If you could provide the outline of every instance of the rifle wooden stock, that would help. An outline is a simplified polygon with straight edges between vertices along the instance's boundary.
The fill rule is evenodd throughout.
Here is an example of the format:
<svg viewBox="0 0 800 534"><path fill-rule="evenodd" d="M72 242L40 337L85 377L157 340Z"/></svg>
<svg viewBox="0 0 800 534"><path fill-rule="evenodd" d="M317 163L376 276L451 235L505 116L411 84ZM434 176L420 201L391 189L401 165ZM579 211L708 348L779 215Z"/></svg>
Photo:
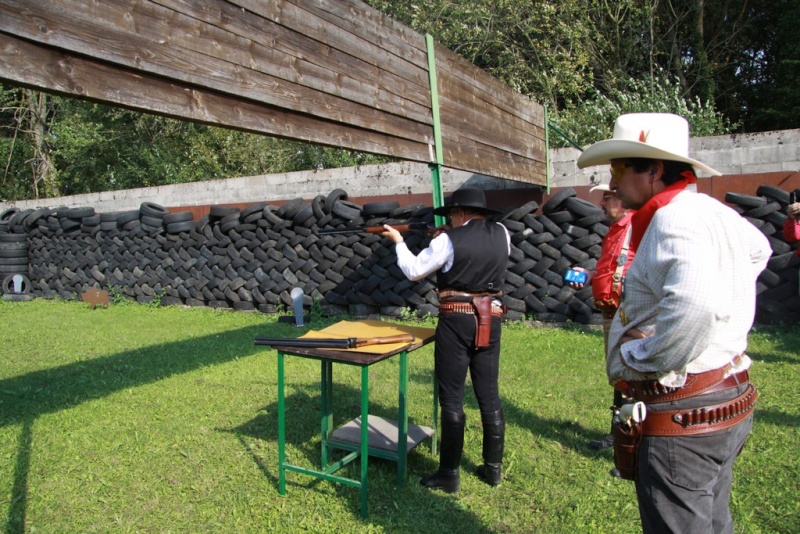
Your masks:
<svg viewBox="0 0 800 534"><path fill-rule="evenodd" d="M263 345L287 347L312 348L330 348L349 349L372 345L400 343L410 343L416 340L415 336L408 334L398 334L400 335L366 338L254 338L255 345Z"/></svg>
<svg viewBox="0 0 800 534"><path fill-rule="evenodd" d="M374 233L379 234L386 231L383 226L362 226L362 227L322 229L317 231L317 235L331 235L357 233ZM444 226L440 227L435 227L423 222L414 222L405 224L389 224L399 232L418 231L423 231L431 235L448 227Z"/></svg>

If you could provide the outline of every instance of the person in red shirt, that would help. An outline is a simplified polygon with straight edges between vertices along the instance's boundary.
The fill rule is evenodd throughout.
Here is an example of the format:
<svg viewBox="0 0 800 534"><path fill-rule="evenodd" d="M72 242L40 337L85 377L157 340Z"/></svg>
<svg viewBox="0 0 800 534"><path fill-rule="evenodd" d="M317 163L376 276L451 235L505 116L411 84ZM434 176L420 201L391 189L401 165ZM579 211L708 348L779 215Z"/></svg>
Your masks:
<svg viewBox="0 0 800 534"><path fill-rule="evenodd" d="M800 241L800 202L793 202L787 208L787 219L784 223L783 228L783 233L785 240L789 243ZM795 199L800 193L800 189L794 191ZM796 252L796 256L800 256L800 248L798 248Z"/></svg>
<svg viewBox="0 0 800 534"><path fill-rule="evenodd" d="M608 349L608 335L610 326L619 305L621 298L624 275L636 252L629 246L631 217L635 211L623 208L621 200L615 196L611 186L603 184L591 188L590 192L601 191L603 195L600 204L611 224L608 232L603 240L601 253L594 272L578 267L573 268L587 274L586 282L582 284L571 282L572 287L579 289L591 283L596 306L603 314L603 329L605 354ZM589 447L597 450L611 447L613 443L611 434L602 439L591 441ZM615 389L614 398L614 406L621 406L622 402L621 394Z"/></svg>

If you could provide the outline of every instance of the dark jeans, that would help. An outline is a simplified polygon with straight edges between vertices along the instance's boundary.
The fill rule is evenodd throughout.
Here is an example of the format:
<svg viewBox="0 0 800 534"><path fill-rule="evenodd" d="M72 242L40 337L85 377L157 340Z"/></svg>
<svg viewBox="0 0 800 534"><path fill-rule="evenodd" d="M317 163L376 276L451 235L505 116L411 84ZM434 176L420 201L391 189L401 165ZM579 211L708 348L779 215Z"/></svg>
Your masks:
<svg viewBox="0 0 800 534"><path fill-rule="evenodd" d="M435 372L439 387L439 397L441 409L462 414L466 374L468 369L481 413L492 413L501 409L498 385L501 322L500 318L492 318L492 329L489 347L475 350L474 343L476 325L475 316L468 314L455 313L439 315L435 339Z"/></svg>
<svg viewBox="0 0 800 534"><path fill-rule="evenodd" d="M746 441L752 426L752 413L744 421L733 427L713 433L678 437L644 437L639 450L637 492L643 533L734 533L729 504L732 481L732 467ZM667 410L707 406L733 399L746 390L747 384L725 391L669 403L648 405L648 410Z"/></svg>

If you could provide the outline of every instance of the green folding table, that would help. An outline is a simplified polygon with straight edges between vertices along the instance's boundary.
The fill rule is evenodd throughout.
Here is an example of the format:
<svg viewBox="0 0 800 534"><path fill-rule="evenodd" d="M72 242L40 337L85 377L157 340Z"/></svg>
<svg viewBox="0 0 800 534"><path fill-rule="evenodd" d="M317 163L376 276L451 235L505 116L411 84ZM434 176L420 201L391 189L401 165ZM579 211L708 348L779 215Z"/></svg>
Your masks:
<svg viewBox="0 0 800 534"><path fill-rule="evenodd" d="M346 337L370 337L375 334L363 335L370 328L386 329L391 327L396 333L413 333L417 339L411 343L395 347L371 347L349 350L276 346L278 362L278 410L279 494L286 495L286 470L296 472L360 489L362 518L367 516L368 489L368 456L397 461L397 486L402 487L405 477L408 453L425 439L432 437L435 451L436 424L431 428L408 423L407 393L408 389L408 354L434 340L434 329L409 327L376 321L338 322L332 329ZM321 470L289 464L285 454L286 425L285 416L285 356L295 356L319 360L321 369L320 391L321 395ZM399 357L398 404L397 421L369 415L369 367L395 356ZM337 429L333 428L333 363L359 367L361 371L361 389L360 416ZM356 479L337 475L337 471L360 457L360 477ZM350 452L337 461L330 461L334 448ZM433 420L437 418L436 397L434 393Z"/></svg>

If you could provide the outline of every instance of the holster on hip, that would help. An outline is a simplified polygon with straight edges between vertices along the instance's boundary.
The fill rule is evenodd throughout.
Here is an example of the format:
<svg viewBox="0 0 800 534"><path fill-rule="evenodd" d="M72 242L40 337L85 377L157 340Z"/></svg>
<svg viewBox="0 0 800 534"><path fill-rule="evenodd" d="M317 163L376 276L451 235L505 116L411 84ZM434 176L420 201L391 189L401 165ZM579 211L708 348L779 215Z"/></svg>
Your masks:
<svg viewBox="0 0 800 534"><path fill-rule="evenodd" d="M492 320L492 308L493 296L476 296L471 299L472 304L475 309L476 326L475 343L475 348L481 348L488 347L490 343Z"/></svg>
<svg viewBox="0 0 800 534"><path fill-rule="evenodd" d="M627 480L637 480L638 451L642 438L642 424L633 422L627 423L615 420L612 426L614 465L619 472L621 478Z"/></svg>

